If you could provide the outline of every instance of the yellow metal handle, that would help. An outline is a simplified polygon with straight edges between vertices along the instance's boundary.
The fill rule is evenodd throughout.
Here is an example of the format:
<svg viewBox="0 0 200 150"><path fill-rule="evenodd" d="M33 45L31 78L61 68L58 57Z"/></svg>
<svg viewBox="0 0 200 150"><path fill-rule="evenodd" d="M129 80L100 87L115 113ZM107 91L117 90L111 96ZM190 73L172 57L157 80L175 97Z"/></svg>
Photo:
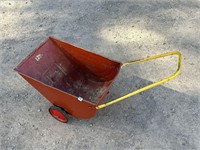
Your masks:
<svg viewBox="0 0 200 150"><path fill-rule="evenodd" d="M127 98L135 95L140 93L141 92L145 91L154 87L162 84L169 81L170 80L171 80L176 77L176 76L180 74L181 67L182 61L182 57L181 53L177 51L172 51L174 52L170 52L154 56L145 58L143 59L123 63L122 67L123 66L127 66L129 65L138 63L152 60L159 58L160 58L172 55L177 55L178 57L178 67L175 73L166 78L163 79L146 86L130 93L119 98L113 100L107 103L103 104L100 105L96 107L96 109L100 109L116 103L121 101Z"/></svg>

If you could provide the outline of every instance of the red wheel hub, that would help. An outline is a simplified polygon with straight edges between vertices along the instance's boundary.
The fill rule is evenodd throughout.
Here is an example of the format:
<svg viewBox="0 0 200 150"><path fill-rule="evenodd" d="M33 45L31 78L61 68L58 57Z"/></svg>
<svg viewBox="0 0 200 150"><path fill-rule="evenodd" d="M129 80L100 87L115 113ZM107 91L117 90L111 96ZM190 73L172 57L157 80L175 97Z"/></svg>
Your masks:
<svg viewBox="0 0 200 150"><path fill-rule="evenodd" d="M67 119L63 113L58 110L54 109L51 108L49 111L52 116L56 119L60 121L65 123L66 121L67 123Z"/></svg>

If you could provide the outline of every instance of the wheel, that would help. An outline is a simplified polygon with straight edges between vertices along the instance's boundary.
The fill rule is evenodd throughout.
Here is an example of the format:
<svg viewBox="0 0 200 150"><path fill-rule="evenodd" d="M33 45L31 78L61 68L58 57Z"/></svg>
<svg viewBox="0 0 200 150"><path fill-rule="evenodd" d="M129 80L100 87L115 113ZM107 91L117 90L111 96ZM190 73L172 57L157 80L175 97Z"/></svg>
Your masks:
<svg viewBox="0 0 200 150"><path fill-rule="evenodd" d="M68 121L67 115L66 110L65 112L62 108L55 106L51 106L49 109L49 113L57 120L63 123L67 123Z"/></svg>

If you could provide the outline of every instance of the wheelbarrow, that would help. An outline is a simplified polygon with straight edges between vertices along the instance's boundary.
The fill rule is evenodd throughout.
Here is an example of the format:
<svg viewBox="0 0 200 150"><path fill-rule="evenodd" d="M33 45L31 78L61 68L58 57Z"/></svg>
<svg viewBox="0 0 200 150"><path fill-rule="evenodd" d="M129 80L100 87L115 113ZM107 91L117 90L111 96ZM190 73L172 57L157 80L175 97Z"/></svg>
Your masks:
<svg viewBox="0 0 200 150"><path fill-rule="evenodd" d="M49 108L50 114L59 121L65 123L68 121L68 114L78 118L87 119L94 117L97 110L101 109L126 99L127 98L162 84L176 77L180 73L182 56L180 52L176 51L166 53L138 60L123 63L111 60L102 56L96 54L57 39L50 37L48 39L24 59L15 69L21 76L37 90L48 100L54 105ZM175 73L168 77L132 92L103 104L103 101L108 93L121 68L127 66L164 57L171 55L178 55L178 68Z"/></svg>

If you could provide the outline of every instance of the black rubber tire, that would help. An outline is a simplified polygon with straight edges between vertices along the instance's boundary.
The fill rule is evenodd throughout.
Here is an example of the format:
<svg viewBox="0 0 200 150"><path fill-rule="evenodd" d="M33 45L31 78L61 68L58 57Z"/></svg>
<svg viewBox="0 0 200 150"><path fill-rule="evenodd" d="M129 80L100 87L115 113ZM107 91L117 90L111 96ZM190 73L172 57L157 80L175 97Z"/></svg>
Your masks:
<svg viewBox="0 0 200 150"><path fill-rule="evenodd" d="M66 111L60 107L54 105L49 108L49 112L53 118L54 118L60 122L65 123L69 122L68 121L68 116ZM57 112L57 116L56 114Z"/></svg>

